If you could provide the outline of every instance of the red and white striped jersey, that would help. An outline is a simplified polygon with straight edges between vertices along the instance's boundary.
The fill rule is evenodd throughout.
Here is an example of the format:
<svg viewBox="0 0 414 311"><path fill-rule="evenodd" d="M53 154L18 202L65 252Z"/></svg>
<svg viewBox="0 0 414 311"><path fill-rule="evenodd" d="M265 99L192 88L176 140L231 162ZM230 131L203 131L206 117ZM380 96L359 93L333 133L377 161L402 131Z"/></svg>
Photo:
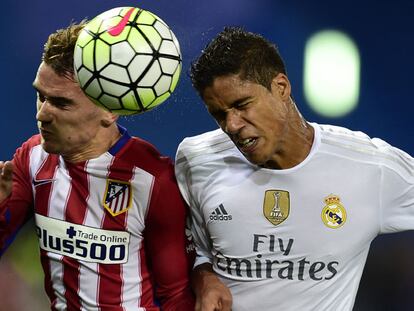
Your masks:
<svg viewBox="0 0 414 311"><path fill-rule="evenodd" d="M185 233L186 206L181 197L175 180L171 160L161 156L153 146L138 138L132 137L122 128L123 136L111 149L97 158L79 163L68 163L60 156L46 153L41 146L39 135L33 136L17 150L13 160L15 167L12 195L0 205L2 220L0 224L0 247L3 251L11 242L17 230L30 218L34 217L40 246L41 260L45 275L45 289L51 301L51 310L100 310L104 311L159 310L161 305L162 310L194 310L194 305L188 279L192 261Z"/></svg>

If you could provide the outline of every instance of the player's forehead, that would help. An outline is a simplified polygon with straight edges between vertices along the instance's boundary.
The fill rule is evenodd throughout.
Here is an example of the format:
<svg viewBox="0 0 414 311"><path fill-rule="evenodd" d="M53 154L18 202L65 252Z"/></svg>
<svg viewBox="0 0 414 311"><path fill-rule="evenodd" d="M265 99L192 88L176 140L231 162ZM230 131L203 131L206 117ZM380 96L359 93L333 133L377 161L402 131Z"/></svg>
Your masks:
<svg viewBox="0 0 414 311"><path fill-rule="evenodd" d="M203 93L203 98L206 104L213 103L221 102L231 106L235 104L239 103L248 99L255 96L261 88L257 83L242 79L237 75L227 75L225 76L220 76L215 78L210 86L206 87Z"/></svg>
<svg viewBox="0 0 414 311"><path fill-rule="evenodd" d="M70 97L79 92L80 88L78 84L73 80L65 76L59 75L54 71L52 67L47 64L42 62L39 67L32 85L39 92L46 96L57 97Z"/></svg>

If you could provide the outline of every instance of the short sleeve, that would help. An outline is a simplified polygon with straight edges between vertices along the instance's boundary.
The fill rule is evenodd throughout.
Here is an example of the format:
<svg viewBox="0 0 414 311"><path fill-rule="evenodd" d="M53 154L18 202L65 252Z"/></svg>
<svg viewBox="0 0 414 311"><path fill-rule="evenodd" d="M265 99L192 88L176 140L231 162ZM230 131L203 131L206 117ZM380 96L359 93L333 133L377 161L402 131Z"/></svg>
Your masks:
<svg viewBox="0 0 414 311"><path fill-rule="evenodd" d="M381 233L389 233L408 230L414 230L414 159L408 154L398 149L388 145L384 158L384 163L381 174L381 191L380 195L381 201Z"/></svg>
<svg viewBox="0 0 414 311"><path fill-rule="evenodd" d="M191 215L191 220L190 224L192 237L196 248L197 258L196 256L195 266L199 265L206 262L212 262L210 239L209 235L199 203L195 198L199 196L195 195L200 189L195 185L193 175L198 173L192 167L184 151L186 148L182 146L186 143L185 139L180 145L177 150L175 166L175 173L179 188L182 195L190 209Z"/></svg>

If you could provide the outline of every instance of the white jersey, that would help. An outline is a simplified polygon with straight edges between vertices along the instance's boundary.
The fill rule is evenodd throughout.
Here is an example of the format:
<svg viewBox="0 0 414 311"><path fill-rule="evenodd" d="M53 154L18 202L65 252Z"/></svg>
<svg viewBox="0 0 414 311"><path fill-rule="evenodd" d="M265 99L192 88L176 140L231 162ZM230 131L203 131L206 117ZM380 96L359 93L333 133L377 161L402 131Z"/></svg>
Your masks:
<svg viewBox="0 0 414 311"><path fill-rule="evenodd" d="M379 139L371 139L364 134L333 126L311 124L315 129L315 138L310 154L302 163L290 169L276 170L260 168L247 161L221 129L185 139L177 150L176 171L180 189L192 210L194 240L197 244L198 264L208 261L212 263L214 270L233 293L233 311L310 310L352 310L371 241L379 234L414 229L414 158Z"/></svg>

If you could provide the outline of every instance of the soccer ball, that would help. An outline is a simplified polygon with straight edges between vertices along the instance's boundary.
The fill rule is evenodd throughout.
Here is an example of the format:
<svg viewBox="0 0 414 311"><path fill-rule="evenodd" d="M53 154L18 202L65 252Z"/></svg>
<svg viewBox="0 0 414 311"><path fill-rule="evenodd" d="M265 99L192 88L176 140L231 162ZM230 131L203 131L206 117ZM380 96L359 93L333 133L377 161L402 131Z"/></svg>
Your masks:
<svg viewBox="0 0 414 311"><path fill-rule="evenodd" d="M118 7L105 12L97 16L85 25L77 40L74 52L74 69L76 78L86 95L96 104L114 113L121 115L126 115L142 113L156 107L166 100L173 92L178 82L181 71L182 60L179 43L174 34L165 22L151 12L142 9L131 7Z"/></svg>

